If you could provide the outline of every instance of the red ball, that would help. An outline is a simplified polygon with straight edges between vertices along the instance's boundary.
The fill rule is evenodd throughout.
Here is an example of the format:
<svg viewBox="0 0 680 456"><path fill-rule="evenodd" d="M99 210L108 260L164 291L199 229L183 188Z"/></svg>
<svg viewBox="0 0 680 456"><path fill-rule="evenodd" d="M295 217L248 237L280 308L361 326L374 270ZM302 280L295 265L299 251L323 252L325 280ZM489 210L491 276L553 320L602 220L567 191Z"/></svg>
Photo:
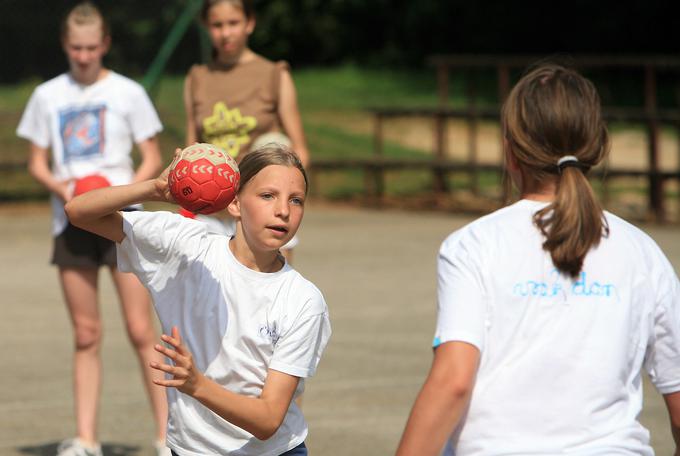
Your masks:
<svg viewBox="0 0 680 456"><path fill-rule="evenodd" d="M180 206L194 213L209 214L225 209L234 198L239 184L240 176L237 164L226 151L212 144L201 143L192 145L182 150L172 163L168 177L168 183L171 195Z"/></svg>
<svg viewBox="0 0 680 456"><path fill-rule="evenodd" d="M104 176L98 175L90 175L76 180L74 188L73 195L76 196L90 191L96 189L111 186L110 182Z"/></svg>

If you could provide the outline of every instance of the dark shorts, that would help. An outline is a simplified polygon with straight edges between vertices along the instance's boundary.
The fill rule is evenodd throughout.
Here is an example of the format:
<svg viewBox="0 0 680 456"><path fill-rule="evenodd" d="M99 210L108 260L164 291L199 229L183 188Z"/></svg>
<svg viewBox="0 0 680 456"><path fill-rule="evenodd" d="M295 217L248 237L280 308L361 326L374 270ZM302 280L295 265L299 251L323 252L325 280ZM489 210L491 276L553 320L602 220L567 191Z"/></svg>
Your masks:
<svg viewBox="0 0 680 456"><path fill-rule="evenodd" d="M280 455L283 456L307 456L308 454L307 449L304 443L305 442L302 443L296 447ZM171 450L172 456L179 456L176 452L172 451Z"/></svg>
<svg viewBox="0 0 680 456"><path fill-rule="evenodd" d="M116 248L114 242L87 231L81 229L69 223L62 233L54 239L51 263L60 267L83 268L97 268L103 265L115 267L117 262L116 255Z"/></svg>
<svg viewBox="0 0 680 456"><path fill-rule="evenodd" d="M97 268L101 266L105 266L116 267L117 263L116 250L115 242L79 228L69 223L67 226L58 236L54 238L53 247L53 251L50 263L63 268ZM128 208L123 211L132 211L137 210Z"/></svg>

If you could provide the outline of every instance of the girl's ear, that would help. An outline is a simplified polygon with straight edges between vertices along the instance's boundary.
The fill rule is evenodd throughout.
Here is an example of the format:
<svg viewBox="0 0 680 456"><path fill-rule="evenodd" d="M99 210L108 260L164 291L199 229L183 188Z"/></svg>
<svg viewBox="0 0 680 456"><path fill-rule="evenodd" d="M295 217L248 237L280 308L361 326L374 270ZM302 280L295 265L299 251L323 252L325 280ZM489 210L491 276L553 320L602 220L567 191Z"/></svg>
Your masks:
<svg viewBox="0 0 680 456"><path fill-rule="evenodd" d="M107 36L104 36L102 41L103 51L103 55L106 55L110 49L111 42L111 38L110 35L105 35Z"/></svg>
<svg viewBox="0 0 680 456"><path fill-rule="evenodd" d="M227 207L227 211L232 217L236 218L240 218L240 203L238 199L238 195L236 195L232 201Z"/></svg>
<svg viewBox="0 0 680 456"><path fill-rule="evenodd" d="M256 21L255 16L253 16L249 19L247 19L246 29L246 33L250 36L253 32L256 24Z"/></svg>

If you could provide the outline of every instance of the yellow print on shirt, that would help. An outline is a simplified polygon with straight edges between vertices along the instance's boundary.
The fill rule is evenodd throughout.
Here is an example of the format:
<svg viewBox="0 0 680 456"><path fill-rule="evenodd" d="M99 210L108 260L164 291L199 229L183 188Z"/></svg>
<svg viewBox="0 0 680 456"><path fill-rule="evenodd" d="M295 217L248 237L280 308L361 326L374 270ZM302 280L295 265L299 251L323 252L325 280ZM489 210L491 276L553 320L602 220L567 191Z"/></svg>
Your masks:
<svg viewBox="0 0 680 456"><path fill-rule="evenodd" d="M233 157L237 156L242 145L250 143L250 138L249 133L256 127L257 122L254 116L243 116L238 108L230 109L224 102L218 102L214 105L212 116L208 117L203 120L203 134L205 141L216 145L223 148Z"/></svg>

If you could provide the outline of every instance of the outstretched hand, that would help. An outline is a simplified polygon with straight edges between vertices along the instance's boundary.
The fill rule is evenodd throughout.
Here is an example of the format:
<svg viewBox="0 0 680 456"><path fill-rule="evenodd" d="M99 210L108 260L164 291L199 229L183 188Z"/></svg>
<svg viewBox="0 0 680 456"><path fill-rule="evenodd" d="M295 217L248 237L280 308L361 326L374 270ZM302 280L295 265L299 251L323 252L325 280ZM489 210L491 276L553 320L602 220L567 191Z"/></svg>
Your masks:
<svg viewBox="0 0 680 456"><path fill-rule="evenodd" d="M172 337L162 333L161 340L173 348L168 348L160 344L155 344L154 349L168 358L171 359L173 364L160 364L152 361L149 365L153 368L171 375L173 377L159 380L152 380L156 385L167 387L173 387L181 392L189 395L193 395L197 389L199 383L204 377L196 368L194 364L192 355L186 346L182 343L178 328L173 325L172 332Z"/></svg>
<svg viewBox="0 0 680 456"><path fill-rule="evenodd" d="M176 147L173 160L161 173L155 180L154 183L156 190L158 194L164 201L173 203L176 201L171 194L170 189L168 183L168 177L169 173L175 162L175 160L180 154L182 149Z"/></svg>

